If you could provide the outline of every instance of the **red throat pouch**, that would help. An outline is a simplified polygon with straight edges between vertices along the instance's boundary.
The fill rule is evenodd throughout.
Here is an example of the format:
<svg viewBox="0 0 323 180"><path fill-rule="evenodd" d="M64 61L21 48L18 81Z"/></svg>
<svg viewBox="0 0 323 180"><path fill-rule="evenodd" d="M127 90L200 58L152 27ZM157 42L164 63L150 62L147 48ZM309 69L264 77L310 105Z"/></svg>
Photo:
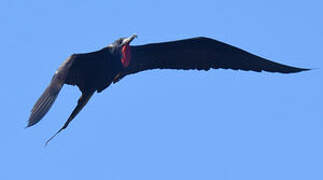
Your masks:
<svg viewBox="0 0 323 180"><path fill-rule="evenodd" d="M131 49L129 45L125 45L123 46L121 52L122 50L122 56L121 61L124 67L128 67L130 63L131 55Z"/></svg>

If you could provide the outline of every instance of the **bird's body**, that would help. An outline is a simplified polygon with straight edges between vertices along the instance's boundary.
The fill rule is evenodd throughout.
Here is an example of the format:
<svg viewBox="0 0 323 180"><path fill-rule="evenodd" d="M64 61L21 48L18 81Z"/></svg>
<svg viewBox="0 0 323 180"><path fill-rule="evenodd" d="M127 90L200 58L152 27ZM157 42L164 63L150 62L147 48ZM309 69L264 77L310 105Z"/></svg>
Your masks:
<svg viewBox="0 0 323 180"><path fill-rule="evenodd" d="M113 56L109 51L109 49L105 48L103 49L92 53L80 54L74 54L69 58L75 58L73 66L69 71L70 76L66 80L66 84L75 85L79 87L82 92L88 90L94 90L100 92L108 86L116 75L121 72L122 68L122 64L120 61L119 57Z"/></svg>
<svg viewBox="0 0 323 180"><path fill-rule="evenodd" d="M116 83L125 76L131 74L151 69L181 69L186 70L193 69L200 70L219 69L217 68L240 70L262 71L286 73L293 73L303 71L307 69L293 67L281 64L262 58L230 45L208 38L202 37L161 43L157 43L137 46L129 46L130 42L137 36L134 35L128 38L121 38L103 49L94 52L81 54L74 54L67 59L58 69L54 75L50 84L34 106L29 120L28 127L38 123L48 111L55 100L60 90L64 84L74 85L78 86L82 94L75 108L67 121L64 125L56 134L68 126L71 121L86 104L91 97L96 92L101 92L112 83Z"/></svg>

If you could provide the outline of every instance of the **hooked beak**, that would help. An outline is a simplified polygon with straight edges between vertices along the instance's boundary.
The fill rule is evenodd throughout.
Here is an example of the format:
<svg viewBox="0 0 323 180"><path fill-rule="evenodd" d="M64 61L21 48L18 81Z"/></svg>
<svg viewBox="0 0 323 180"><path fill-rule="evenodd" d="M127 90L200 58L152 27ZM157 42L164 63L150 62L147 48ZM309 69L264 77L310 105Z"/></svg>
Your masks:
<svg viewBox="0 0 323 180"><path fill-rule="evenodd" d="M122 43L122 46L127 45L129 45L131 41L138 37L136 34L134 34L129 37L124 39Z"/></svg>

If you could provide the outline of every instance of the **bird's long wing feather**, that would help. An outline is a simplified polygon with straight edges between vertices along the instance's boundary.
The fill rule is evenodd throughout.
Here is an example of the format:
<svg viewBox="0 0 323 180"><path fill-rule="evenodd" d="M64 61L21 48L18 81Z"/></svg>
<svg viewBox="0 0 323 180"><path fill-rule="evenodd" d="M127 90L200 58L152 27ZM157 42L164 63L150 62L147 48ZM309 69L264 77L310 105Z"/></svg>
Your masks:
<svg viewBox="0 0 323 180"><path fill-rule="evenodd" d="M40 97L32 108L30 118L29 118L27 127L29 127L39 122L45 115L49 110L55 101L60 91L64 84L66 78L68 74L68 71L73 61L74 57L72 56L71 56L60 66L54 75L49 85Z"/></svg>
<svg viewBox="0 0 323 180"><path fill-rule="evenodd" d="M208 38L200 37L199 38L195 38L169 42L151 44L136 46L131 46L131 51L132 57L129 66L120 75L115 81L116 82L126 75L131 74L150 69L181 69L186 70L190 69L205 70L221 68L225 69L244 70L249 71L249 70L258 72L262 71L286 73L293 73L303 71L309 69L298 68L277 63L258 56L254 55L243 50L219 41Z"/></svg>
<svg viewBox="0 0 323 180"><path fill-rule="evenodd" d="M38 100L34 106L31 112L27 127L31 126L35 124L41 120L48 111L56 99L57 96L59 92L62 87L63 83L60 82L56 80L52 80L52 81Z"/></svg>

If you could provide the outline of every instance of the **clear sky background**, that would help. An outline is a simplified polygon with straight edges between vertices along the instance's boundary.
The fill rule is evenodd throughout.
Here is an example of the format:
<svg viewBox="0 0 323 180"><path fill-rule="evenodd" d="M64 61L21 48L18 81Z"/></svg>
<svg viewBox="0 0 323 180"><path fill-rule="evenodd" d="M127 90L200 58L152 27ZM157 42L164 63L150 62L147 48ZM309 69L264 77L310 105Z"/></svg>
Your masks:
<svg viewBox="0 0 323 180"><path fill-rule="evenodd" d="M323 91L323 5L322 1L254 1L250 0L238 1L174 1L170 0L136 1L72 1L60 0L50 2L37 0L22 1L0 0L1 93L0 160L0 179L56 179L169 180L187 179L264 180L306 179L323 180L323 113L322 109ZM44 149L44 142L61 127L75 106L80 93L77 87L65 86L47 116L38 125L24 130L32 107L47 85L56 69L70 54L88 52L100 49L120 37L128 36L136 32L139 36L131 44L141 44L201 36L205 36L229 43L253 53L285 64L316 69L312 71L297 74L259 73L228 70L188 71L154 70L126 77L119 83L111 86L102 93L95 95L75 120Z"/></svg>

